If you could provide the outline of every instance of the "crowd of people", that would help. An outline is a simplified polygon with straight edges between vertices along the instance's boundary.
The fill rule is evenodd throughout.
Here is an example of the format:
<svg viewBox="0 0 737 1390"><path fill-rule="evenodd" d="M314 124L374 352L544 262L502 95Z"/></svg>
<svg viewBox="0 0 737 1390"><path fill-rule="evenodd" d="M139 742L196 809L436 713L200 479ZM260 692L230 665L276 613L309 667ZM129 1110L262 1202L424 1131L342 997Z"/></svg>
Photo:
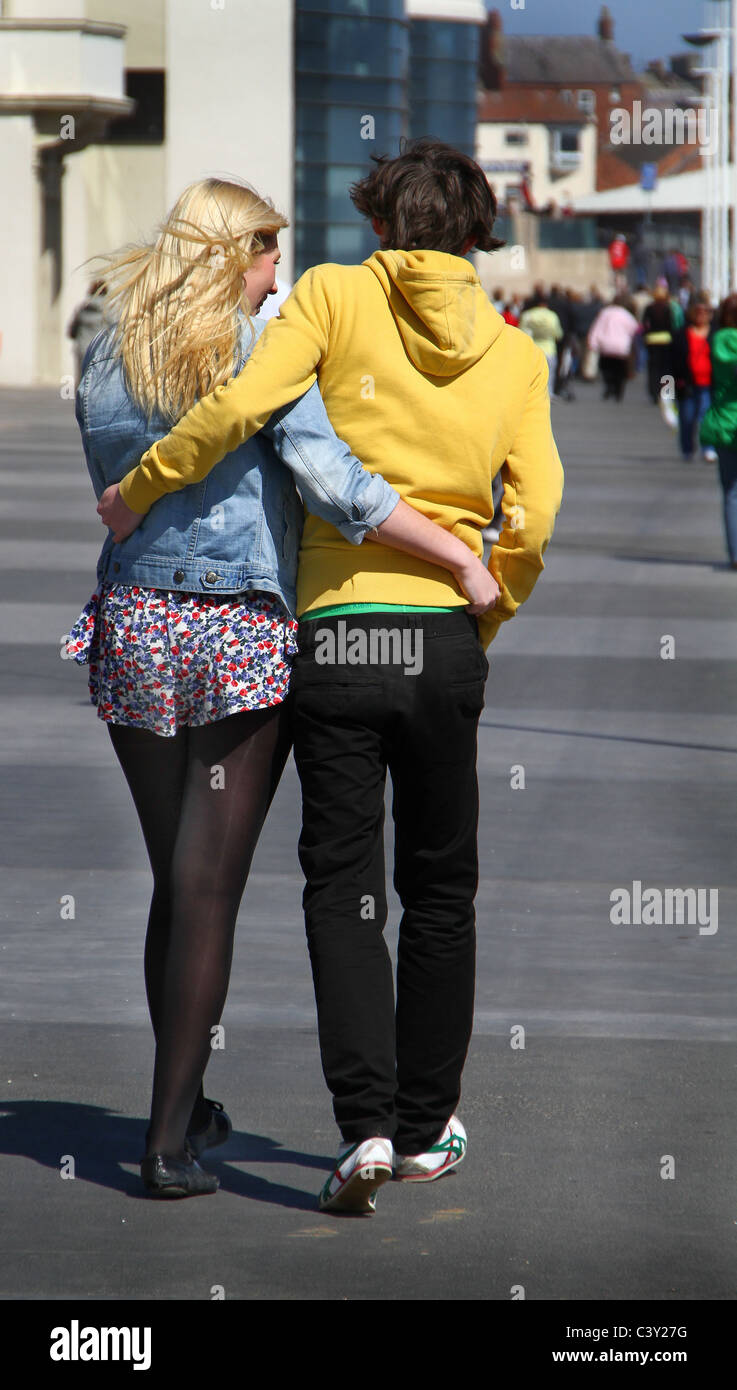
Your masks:
<svg viewBox="0 0 737 1390"><path fill-rule="evenodd" d="M575 400L574 383L601 381L603 400L623 401L628 380L643 372L648 396L677 435L683 462L692 462L699 452L706 463L717 463L723 495L725 529L730 563L737 570L737 294L729 295L715 310L708 290L697 290L680 264L677 280L670 257L667 274L660 275L652 289L641 283L633 293L620 288L607 303L593 284L586 295L554 283L549 290L538 282L528 297L506 296L501 288L494 289L490 299L505 320L531 336L548 358L550 395L555 399Z"/></svg>

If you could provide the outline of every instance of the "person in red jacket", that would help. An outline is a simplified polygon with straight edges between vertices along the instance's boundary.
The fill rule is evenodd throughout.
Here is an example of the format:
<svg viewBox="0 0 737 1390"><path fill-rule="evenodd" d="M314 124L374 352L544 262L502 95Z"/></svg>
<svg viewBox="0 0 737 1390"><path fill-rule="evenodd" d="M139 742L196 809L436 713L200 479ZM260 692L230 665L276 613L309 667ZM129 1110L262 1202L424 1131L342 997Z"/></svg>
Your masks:
<svg viewBox="0 0 737 1390"><path fill-rule="evenodd" d="M678 404L680 445L683 459L688 462L693 459L695 433L710 405L712 373L710 344L711 310L704 302L695 302L687 312L686 325L673 336L673 366ZM715 451L709 450L703 455L708 461L713 461Z"/></svg>
<svg viewBox="0 0 737 1390"><path fill-rule="evenodd" d="M502 316L506 323L514 327L518 327L521 307L518 300L514 300L506 304L502 312Z"/></svg>
<svg viewBox="0 0 737 1390"><path fill-rule="evenodd" d="M608 248L608 253L611 267L613 272L615 291L622 291L626 286L626 272L630 256L630 252L625 237L620 233L615 236Z"/></svg>

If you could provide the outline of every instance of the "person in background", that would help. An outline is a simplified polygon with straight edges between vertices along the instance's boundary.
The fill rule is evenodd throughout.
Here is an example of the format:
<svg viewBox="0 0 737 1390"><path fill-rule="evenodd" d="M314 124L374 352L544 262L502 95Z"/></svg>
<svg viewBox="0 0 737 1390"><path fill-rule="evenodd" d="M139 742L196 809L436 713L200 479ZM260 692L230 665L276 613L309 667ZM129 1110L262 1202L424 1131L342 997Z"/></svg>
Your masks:
<svg viewBox="0 0 737 1390"><path fill-rule="evenodd" d="M568 298L566 293L558 283L552 285L547 300L549 308L558 315L561 325L565 331L568 312Z"/></svg>
<svg viewBox="0 0 737 1390"><path fill-rule="evenodd" d="M646 369L648 357L647 351L644 341L644 334L642 326L645 308L652 300L652 292L646 282L639 282L631 298L634 312L637 318L640 329L634 343L635 363L635 369L637 373Z"/></svg>
<svg viewBox="0 0 737 1390"><path fill-rule="evenodd" d="M82 367L87 348L103 327L104 317L104 299L106 288L104 281L96 278L89 286L86 297L77 307L66 331L66 336L72 339L75 361L75 391L78 386L82 373Z"/></svg>
<svg viewBox="0 0 737 1390"><path fill-rule="evenodd" d="M498 287L493 290L491 297L491 301L497 312L502 313L504 307L505 299L504 292L502 287Z"/></svg>
<svg viewBox="0 0 737 1390"><path fill-rule="evenodd" d="M694 293L694 288L693 281L687 276L682 278L676 297L682 309L686 312L693 299Z"/></svg>
<svg viewBox="0 0 737 1390"><path fill-rule="evenodd" d="M502 312L502 316L506 322L511 326L517 327L519 324L519 319L522 309L519 299L515 297L507 303Z"/></svg>
<svg viewBox="0 0 737 1390"><path fill-rule="evenodd" d="M571 355L570 370L570 379L578 376L582 362L583 344L579 327L579 313L582 302L582 294L570 288L567 292L569 326L568 343Z"/></svg>
<svg viewBox="0 0 737 1390"><path fill-rule="evenodd" d="M592 285L587 299L579 297L574 312L574 325L575 331L581 340L585 341L593 323L601 310L604 306L604 302L600 296L597 287Z"/></svg>
<svg viewBox="0 0 737 1390"><path fill-rule="evenodd" d="M634 305L637 318L641 322L643 317L644 311L647 306L652 300L653 296L651 291L647 284L643 283L639 283L635 291L631 297Z"/></svg>
<svg viewBox="0 0 737 1390"><path fill-rule="evenodd" d="M660 397L662 378L666 376L674 376L673 365L673 335L679 325L674 322L674 316L667 281L662 277L656 283L652 302L645 307L642 319L643 338L648 354L648 389L653 403L657 404Z"/></svg>
<svg viewBox="0 0 737 1390"><path fill-rule="evenodd" d="M723 514L729 560L732 570L737 570L737 294L732 293L721 303L718 313L718 327L711 344L712 378L711 404L701 424L700 443L716 450L723 497Z"/></svg>
<svg viewBox="0 0 737 1390"><path fill-rule="evenodd" d="M674 330L679 330L685 326L685 312L680 299L677 293L670 294L670 303Z"/></svg>
<svg viewBox="0 0 737 1390"><path fill-rule="evenodd" d="M709 407L711 399L710 393L712 374L710 343L711 311L704 303L695 302L687 311L685 327L675 332L673 340L673 362L676 396L678 402L680 446L683 459L690 462L693 458L695 433ZM703 454L706 461L714 462L717 456L713 449L706 449Z"/></svg>
<svg viewBox="0 0 737 1390"><path fill-rule="evenodd" d="M534 296L533 304L522 313L519 323L520 330L528 335L542 350L547 358L549 371L549 393L554 396L557 369L557 346L563 335L563 329L557 314L552 311L548 304L547 296L543 293L539 293Z"/></svg>
<svg viewBox="0 0 737 1390"><path fill-rule="evenodd" d="M522 311L532 308L538 299L545 299L546 295L544 282L540 281L535 283L530 294L524 300L522 306Z"/></svg>
<svg viewBox="0 0 737 1390"><path fill-rule="evenodd" d="M669 291L674 293L678 291L684 277L688 276L689 264L687 257L676 248L671 248L664 259L661 270L661 277L666 280Z"/></svg>
<svg viewBox="0 0 737 1390"><path fill-rule="evenodd" d="M630 253L625 236L619 232L613 239L608 248L608 255L614 278L614 285L615 291L621 291L627 286L626 273L630 257Z"/></svg>
<svg viewBox="0 0 737 1390"><path fill-rule="evenodd" d="M572 329L572 316L570 303L567 293L557 284L553 284L548 299L548 306L558 317L563 333L556 346L557 357L555 381L553 389L555 395L560 398L573 399L573 394L567 383L570 376L570 365L571 361L570 340Z"/></svg>
<svg viewBox="0 0 737 1390"><path fill-rule="evenodd" d="M591 314L591 323L605 303L600 294L596 284L592 284L589 289L588 307Z"/></svg>
<svg viewBox="0 0 737 1390"><path fill-rule="evenodd" d="M599 353L600 368L604 385L603 400L613 398L621 402L624 396L633 341L638 331L639 326L636 318L628 306L631 302L626 294L621 294L601 310L589 332L588 345L591 350Z"/></svg>
<svg viewBox="0 0 737 1390"><path fill-rule="evenodd" d="M585 299L582 293L576 293L571 302L571 315L574 335L579 344L580 350L580 370L582 378L584 374L584 360L587 351L586 344L589 331L601 307L601 302L592 301L590 297Z"/></svg>

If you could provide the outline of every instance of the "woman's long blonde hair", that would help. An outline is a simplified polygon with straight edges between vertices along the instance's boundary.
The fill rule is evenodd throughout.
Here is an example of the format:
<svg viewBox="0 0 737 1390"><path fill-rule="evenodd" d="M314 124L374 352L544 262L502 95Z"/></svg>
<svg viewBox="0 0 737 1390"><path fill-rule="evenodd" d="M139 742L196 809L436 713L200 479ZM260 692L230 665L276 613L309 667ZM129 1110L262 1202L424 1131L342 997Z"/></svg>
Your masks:
<svg viewBox="0 0 737 1390"><path fill-rule="evenodd" d="M105 322L115 322L114 350L122 360L128 389L149 420L156 410L173 422L186 412L198 397L207 394L231 377L238 363L239 314L243 293L243 275L263 251L272 249L277 232L289 222L248 185L210 177L187 187L161 226L155 243L128 247L116 253L94 258L106 266L99 274L105 286Z"/></svg>

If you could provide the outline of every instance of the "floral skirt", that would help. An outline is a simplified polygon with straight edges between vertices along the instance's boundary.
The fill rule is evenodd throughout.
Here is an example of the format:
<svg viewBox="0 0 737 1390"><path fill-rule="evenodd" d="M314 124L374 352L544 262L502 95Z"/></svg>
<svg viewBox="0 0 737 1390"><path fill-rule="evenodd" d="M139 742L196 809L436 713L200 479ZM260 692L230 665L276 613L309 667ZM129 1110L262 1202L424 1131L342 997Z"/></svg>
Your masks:
<svg viewBox="0 0 737 1390"><path fill-rule="evenodd" d="M292 659L297 651L297 625L276 596L256 591L238 595L196 594L115 584L96 589L66 637L64 657L89 666L89 692L100 718L108 722L143 728L164 736L173 736L182 725L201 726L242 711L261 709L284 701L288 692Z"/></svg>

